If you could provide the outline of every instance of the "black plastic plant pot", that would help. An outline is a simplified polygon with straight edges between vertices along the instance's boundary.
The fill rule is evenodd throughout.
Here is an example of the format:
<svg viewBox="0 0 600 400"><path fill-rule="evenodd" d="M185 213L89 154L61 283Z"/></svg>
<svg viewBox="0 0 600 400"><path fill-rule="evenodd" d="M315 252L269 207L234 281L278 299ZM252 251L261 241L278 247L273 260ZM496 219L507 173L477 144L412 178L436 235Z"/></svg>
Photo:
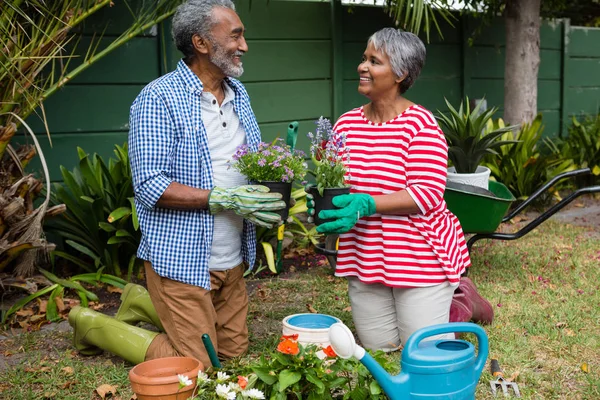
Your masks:
<svg viewBox="0 0 600 400"><path fill-rule="evenodd" d="M256 183L270 188L270 192L282 194L282 200L285 202L286 206L284 209L277 211L273 211L281 216L283 222L285 223L288 217L289 212L291 195L292 187L292 183L281 182L273 181L263 181Z"/></svg>
<svg viewBox="0 0 600 400"><path fill-rule="evenodd" d="M323 196L321 196L316 186L311 186L309 189L309 193L313 196L315 204L315 212L313 217L316 225L320 225L327 222L333 221L333 219L322 219L318 217L319 212L323 210L336 209L332 202L334 197L343 194L348 194L350 191L350 187L334 188L325 188L323 192Z"/></svg>

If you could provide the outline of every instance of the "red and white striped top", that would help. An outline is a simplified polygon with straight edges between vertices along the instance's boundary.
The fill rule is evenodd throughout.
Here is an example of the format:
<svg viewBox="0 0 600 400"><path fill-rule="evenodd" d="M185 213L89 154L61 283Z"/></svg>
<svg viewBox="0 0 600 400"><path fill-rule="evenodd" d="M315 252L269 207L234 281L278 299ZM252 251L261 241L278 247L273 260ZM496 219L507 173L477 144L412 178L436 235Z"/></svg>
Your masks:
<svg viewBox="0 0 600 400"><path fill-rule="evenodd" d="M431 286L448 281L453 285L458 285L461 273L471 264L463 232L458 220L447 208L443 196L445 188L447 171L447 145L444 136L432 114L422 106L413 105L392 120L379 124L367 120L362 107L350 111L341 116L333 128L336 133L346 135L346 144L350 152L346 177L353 193L367 193L373 195L381 195L406 190L421 210L420 214L402 215L385 215L377 214L361 218L351 231L340 236L336 267L336 276L354 276L367 283L380 283L393 287L420 287Z"/></svg>

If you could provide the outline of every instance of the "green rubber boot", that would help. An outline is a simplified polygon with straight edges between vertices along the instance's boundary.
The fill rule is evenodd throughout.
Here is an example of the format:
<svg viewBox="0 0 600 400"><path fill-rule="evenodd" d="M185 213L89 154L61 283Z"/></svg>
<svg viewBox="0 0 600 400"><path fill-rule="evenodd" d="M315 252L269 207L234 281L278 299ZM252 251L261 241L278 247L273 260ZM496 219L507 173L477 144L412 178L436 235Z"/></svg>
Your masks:
<svg viewBox="0 0 600 400"><path fill-rule="evenodd" d="M128 283L125 287L120 299L121 299L121 304L115 316L115 319L133 325L141 321L155 325L161 332L165 332L163 326L151 301L148 291L142 286L132 283Z"/></svg>
<svg viewBox="0 0 600 400"><path fill-rule="evenodd" d="M148 348L158 333L145 330L128 324L98 312L77 305L69 312L69 324L74 328L74 346L81 353L85 355L92 355L97 354L104 350L121 357L130 363L137 364L144 361Z"/></svg>

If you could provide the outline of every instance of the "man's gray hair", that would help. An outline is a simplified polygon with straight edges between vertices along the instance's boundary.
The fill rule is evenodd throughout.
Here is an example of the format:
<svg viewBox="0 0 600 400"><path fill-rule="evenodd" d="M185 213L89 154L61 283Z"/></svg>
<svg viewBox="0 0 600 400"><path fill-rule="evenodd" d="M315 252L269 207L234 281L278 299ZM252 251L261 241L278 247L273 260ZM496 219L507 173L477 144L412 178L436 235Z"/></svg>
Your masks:
<svg viewBox="0 0 600 400"><path fill-rule="evenodd" d="M393 72L399 77L406 76L400 84L400 94L406 92L413 84L420 74L425 62L426 54L426 50L424 44L416 35L393 28L384 28L374 33L367 41L372 44L375 50L384 52L390 60Z"/></svg>
<svg viewBox="0 0 600 400"><path fill-rule="evenodd" d="M231 9L235 11L235 4L230 0L188 0L178 6L172 21L172 36L177 48L183 53L185 59L193 58L195 54L192 39L193 35L198 35L209 40L212 40L210 33L215 22L212 12L215 7L222 7Z"/></svg>

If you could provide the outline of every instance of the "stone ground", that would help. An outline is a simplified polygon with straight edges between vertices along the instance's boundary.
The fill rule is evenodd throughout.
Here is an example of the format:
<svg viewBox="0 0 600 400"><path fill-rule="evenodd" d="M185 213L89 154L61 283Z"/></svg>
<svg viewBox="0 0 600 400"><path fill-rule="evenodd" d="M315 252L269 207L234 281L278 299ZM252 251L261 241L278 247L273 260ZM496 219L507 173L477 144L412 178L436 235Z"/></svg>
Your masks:
<svg viewBox="0 0 600 400"><path fill-rule="evenodd" d="M7 368L18 365L31 357L31 352L35 352L41 358L52 353L67 351L72 348L71 341L71 329L67 321L64 320L58 323L44 324L35 335L35 340L25 349L16 337L24 333L22 329L10 328L0 332L0 374ZM586 195L577 199L551 218L557 221L574 225L588 227L590 234L600 237L600 195ZM285 261L284 268L284 273L279 277L289 279L299 271L324 264L324 257L312 254L304 254ZM120 294L116 292L112 293L102 290L97 293L103 306L99 311L113 316L118 307ZM264 271L254 278L248 281L248 288L250 293L251 301L254 296L255 289L259 286L262 279L273 279L268 271ZM529 211L520 215L517 224L527 224L540 214L536 211ZM108 361L119 362L118 358L107 355L101 355ZM90 362L98 362L98 357L92 357Z"/></svg>

